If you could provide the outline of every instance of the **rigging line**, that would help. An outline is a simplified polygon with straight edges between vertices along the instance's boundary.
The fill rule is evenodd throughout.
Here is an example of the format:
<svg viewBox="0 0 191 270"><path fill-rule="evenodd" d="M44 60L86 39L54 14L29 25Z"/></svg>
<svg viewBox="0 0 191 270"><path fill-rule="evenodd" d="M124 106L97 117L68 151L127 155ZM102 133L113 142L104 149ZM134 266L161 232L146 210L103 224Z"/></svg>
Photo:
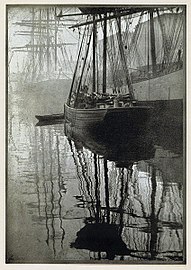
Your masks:
<svg viewBox="0 0 191 270"><path fill-rule="evenodd" d="M173 21L172 26L172 30L170 34L171 34L170 37L171 40L170 40L172 44L172 42L176 32L176 28L178 19L178 15L175 15Z"/></svg>
<svg viewBox="0 0 191 270"><path fill-rule="evenodd" d="M112 54L116 55L115 59L114 60L114 69L113 67L114 73L114 80L116 80L116 76L118 76L117 71L121 70L120 69L120 55L119 50L115 49L117 48L117 44L115 45L116 40L116 36L114 36L113 27L112 30L112 37L113 35L112 40L114 53ZM116 30L116 22L114 22L115 28Z"/></svg>
<svg viewBox="0 0 191 270"><path fill-rule="evenodd" d="M96 58L96 72L97 70L96 75L96 82L97 80L96 87L96 91L98 94L99 90L99 66L98 59L99 61L98 56L98 47L97 45Z"/></svg>
<svg viewBox="0 0 191 270"><path fill-rule="evenodd" d="M70 60L66 49L64 45L64 49L68 63L70 68L71 72L73 71L72 65Z"/></svg>
<svg viewBox="0 0 191 270"><path fill-rule="evenodd" d="M168 45L169 41L166 35L166 32L163 24L161 20L161 16L158 9L157 10L158 19L162 35L162 39L164 51L164 56L163 61L166 65L168 63L169 53L169 47ZM164 17L164 14L163 15Z"/></svg>
<svg viewBox="0 0 191 270"><path fill-rule="evenodd" d="M136 46L135 46L132 58L132 64L133 62L137 63L134 61L137 61L139 66L141 66L141 63L145 63L144 62L143 58L139 52L138 47L138 40L141 34L142 29L143 31L143 27L144 26L140 25L140 29L136 40Z"/></svg>
<svg viewBox="0 0 191 270"><path fill-rule="evenodd" d="M177 57L177 53L176 55L175 52L176 51L178 42L180 42L181 41L180 36L180 35L182 32L183 25L183 21L182 20L180 26L179 24L179 29L177 29L178 34L176 35L174 39L175 39L174 42L173 50L171 52L171 59L170 57L172 63L172 61L174 56L174 54L176 58Z"/></svg>
<svg viewBox="0 0 191 270"><path fill-rule="evenodd" d="M179 40L181 40L180 37L180 33L184 31L182 31L183 26L183 22L182 17L179 25L179 30L177 29L178 34L176 35L175 40L176 40L175 45L175 49L176 47L176 46Z"/></svg>
<svg viewBox="0 0 191 270"><path fill-rule="evenodd" d="M87 80L88 74L91 69L92 62L91 64L92 60L92 58L88 59L90 60L87 60L86 66L85 66L83 74L83 79L81 84L83 85Z"/></svg>
<svg viewBox="0 0 191 270"><path fill-rule="evenodd" d="M120 68L120 63L121 65L120 58L120 54L117 42L118 38L116 34L115 35L114 39L115 41L114 42L116 43L116 48L118 48L117 51L115 48L117 60L116 63L116 70L118 70L119 72ZM116 20L114 24L115 28L115 32L117 33L118 29L117 28L117 24Z"/></svg>
<svg viewBox="0 0 191 270"><path fill-rule="evenodd" d="M126 83L128 87L130 98L131 96L131 100L135 99L134 98L134 95L133 90L131 78L128 67L127 66L126 60L125 57L123 48L122 44L121 31L120 27L121 21L120 23L120 18L118 18L117 21L118 26L118 30L117 35L119 48L120 54L122 65L123 70L125 77Z"/></svg>
<svg viewBox="0 0 191 270"><path fill-rule="evenodd" d="M114 64L115 60L114 62L114 55L116 55L116 53L117 53L115 44L114 39L114 35L112 22L110 22L110 28L111 34L110 38L111 36L110 40L111 46L110 44L111 48L111 52L113 64ZM112 51L113 48L113 53Z"/></svg>
<svg viewBox="0 0 191 270"><path fill-rule="evenodd" d="M88 29L90 32L88 43L88 47L86 48L86 52L83 65L82 68L80 79L78 85L77 91L76 94L76 98L74 104L74 108L75 106L76 101L77 103L78 95L80 90L82 79L85 66L87 59L90 46L90 44L93 28L92 30L92 26L90 31L90 28Z"/></svg>
<svg viewBox="0 0 191 270"><path fill-rule="evenodd" d="M177 16L175 16L173 20L173 25L172 23L171 32L170 30L171 34L169 36L169 40L171 45L173 46L173 42L176 30L177 22ZM167 64L169 66L171 59L172 52L171 54L170 51L170 47L169 50L169 56Z"/></svg>
<svg viewBox="0 0 191 270"><path fill-rule="evenodd" d="M82 51L80 56L82 61L81 64L80 62L80 64L78 70L78 77L79 75L78 82L80 79L80 75L81 73L83 68L83 64L82 63L83 61L84 64L84 55L86 52L88 43L90 45L88 42L88 38L89 32L87 32L87 34L83 43ZM87 31L89 31L89 27L87 27Z"/></svg>
<svg viewBox="0 0 191 270"><path fill-rule="evenodd" d="M112 36L110 36L110 39L108 41L108 55L110 66L110 71L111 69L112 76L114 87L116 90L114 75L114 71L113 67L114 65L114 61L112 51L112 45L109 44L112 42ZM111 24L110 27L111 29Z"/></svg>
<svg viewBox="0 0 191 270"><path fill-rule="evenodd" d="M88 76L91 77L91 74L90 74L92 63L90 58L89 62L88 66L87 64L86 73L84 70L84 75L85 73L84 78L84 83L85 85L88 80ZM89 82L88 83L89 85Z"/></svg>
<svg viewBox="0 0 191 270"><path fill-rule="evenodd" d="M159 27L158 32L159 38L159 42L161 42L161 47L159 49L159 55L158 57L160 66L164 61L164 44L163 37L163 33L162 29L160 25L160 17L159 19L160 14L159 12L159 16L158 14L157 19ZM162 65L159 70L160 71L162 67Z"/></svg>
<svg viewBox="0 0 191 270"><path fill-rule="evenodd" d="M143 58L141 58L141 55L138 51L138 46L135 46L134 55L134 59L135 57L135 52L137 55L137 60L140 67L141 63L141 61L142 59L142 63L143 61L144 63ZM138 41L141 35L141 33L143 30L143 24L141 24L139 30L137 37L136 44L138 44Z"/></svg>
<svg viewBox="0 0 191 270"><path fill-rule="evenodd" d="M143 12L141 12L137 25L135 27L135 31L133 33L132 40L131 38L130 48L136 49L135 48L137 47L135 46L137 42L137 37L139 34L141 22L143 14ZM132 54L134 54L134 51L132 51Z"/></svg>
<svg viewBox="0 0 191 270"><path fill-rule="evenodd" d="M138 25L137 23L136 29L137 29L135 38L132 45L131 45L133 49L132 53L131 62L133 63L135 60L136 58L137 61L141 61L139 59L140 55L138 53L138 40L140 36L143 26L143 24L141 22L142 17L141 16ZM138 56L137 57L137 58L134 57ZM141 64L139 63L138 63L139 65Z"/></svg>
<svg viewBox="0 0 191 270"><path fill-rule="evenodd" d="M145 57L145 68L147 65L147 45L148 47L147 40L148 40L147 36L148 30L147 32L147 27L145 27L145 34L144 32L145 38L145 53L144 51Z"/></svg>
<svg viewBox="0 0 191 270"><path fill-rule="evenodd" d="M70 33L72 32L67 29L67 28L63 29L66 30L75 40L79 41L79 37L78 39L74 34ZM62 24L64 27L63 23Z"/></svg>
<svg viewBox="0 0 191 270"><path fill-rule="evenodd" d="M110 63L113 65L114 63L112 51L112 43L113 37L112 39L112 34L111 34L108 39L108 55ZM109 31L112 32L112 22L109 22L109 28L110 26ZM114 47L113 48L114 50Z"/></svg>
<svg viewBox="0 0 191 270"><path fill-rule="evenodd" d="M85 36L86 28L88 27L85 27L84 30L83 36L81 42L80 49L79 47L79 52L77 60L75 69L72 82L70 92L68 97L67 104L70 104L70 100L73 92L73 87L75 82L76 76L76 75L78 68L79 60L81 55L81 51L83 47L83 43Z"/></svg>
<svg viewBox="0 0 191 270"><path fill-rule="evenodd" d="M125 19L125 26L126 24L124 35L124 41L126 44L126 48L127 52L130 52L130 39L131 35L129 27L130 25L129 20L126 16ZM131 63L129 54L126 54L126 59L128 62L128 66L131 66Z"/></svg>
<svg viewBox="0 0 191 270"><path fill-rule="evenodd" d="M114 57L113 55L113 59L113 67L115 68L112 68L114 76L115 84L115 89L117 85L116 84L116 79L119 74L120 73L116 72L120 70L120 54L117 44L114 43L117 43L117 39L115 34L114 36L113 26L112 28L112 38L113 54L114 56L115 54L115 60ZM115 28L116 30L116 22L114 22ZM116 31L117 33L117 30Z"/></svg>
<svg viewBox="0 0 191 270"><path fill-rule="evenodd" d="M123 64L124 62L122 61L126 61L125 56L122 52L123 49L122 46L119 46L122 44L119 38L119 31L117 21L115 25L116 33L117 33L116 36L117 37L116 40L117 45L118 49L118 57L117 55L118 59L118 67L117 67L120 72L122 68L123 72L124 72L124 68ZM120 60L121 57L121 62Z"/></svg>

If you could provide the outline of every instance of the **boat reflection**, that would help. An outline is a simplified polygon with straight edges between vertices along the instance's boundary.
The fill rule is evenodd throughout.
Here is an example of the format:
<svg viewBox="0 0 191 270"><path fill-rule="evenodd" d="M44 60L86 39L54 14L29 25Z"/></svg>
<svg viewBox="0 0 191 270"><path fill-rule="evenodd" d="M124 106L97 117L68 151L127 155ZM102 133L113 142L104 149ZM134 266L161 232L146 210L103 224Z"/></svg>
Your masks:
<svg viewBox="0 0 191 270"><path fill-rule="evenodd" d="M119 129L117 133L111 133L106 138L104 132L92 132L92 130L87 128L81 129L77 129L72 127L67 123L65 123L65 133L69 140L73 140L76 148L80 150L84 147L88 149L92 152L100 156L104 157L104 159L115 162L118 167L127 167L131 164L136 161L142 160L146 160L154 157L155 151L152 138L147 137L145 133L136 134L132 133L125 133Z"/></svg>
<svg viewBox="0 0 191 270"><path fill-rule="evenodd" d="M80 186L79 190L80 194L76 198L78 207L88 209L88 214L84 221L84 227L77 232L75 241L70 244L72 248L89 250L91 253L90 258L96 260L140 260L168 261L172 260L183 261L182 226L182 184L163 176L162 169L157 166L156 154L159 154L161 149L156 149L146 138L142 137L133 140L132 138L124 144L117 143L113 145L109 143L105 144L88 136L88 130L76 133L66 132L74 161L77 169Z"/></svg>
<svg viewBox="0 0 191 270"><path fill-rule="evenodd" d="M116 131L113 138L106 137L103 130L92 134L86 130L82 130L76 133L69 124L65 130L62 122L36 126L31 120L35 116L31 108L32 117L27 113L31 110L23 111L26 106L21 106L25 100L15 94L15 99L10 106L11 110L8 130L9 140L8 193L8 245L8 261L32 263L84 262L112 260L117 261L146 263L150 260L163 263L185 263L185 234L183 221L185 225L185 213L183 216L185 189L182 149L182 127L167 121L154 124L145 133L133 134ZM24 93L18 90L14 93ZM32 253L27 251L32 249Z"/></svg>

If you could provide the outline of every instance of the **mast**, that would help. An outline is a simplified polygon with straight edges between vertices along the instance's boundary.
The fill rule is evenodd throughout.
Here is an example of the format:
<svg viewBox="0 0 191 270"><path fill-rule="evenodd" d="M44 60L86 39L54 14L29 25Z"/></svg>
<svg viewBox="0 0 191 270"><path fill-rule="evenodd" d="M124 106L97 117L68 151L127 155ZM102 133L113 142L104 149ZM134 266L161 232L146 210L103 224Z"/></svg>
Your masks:
<svg viewBox="0 0 191 270"><path fill-rule="evenodd" d="M148 23L147 21L148 25L148 29L147 36L148 34L147 41L147 46L148 44L147 49L147 71L149 75L150 68L149 64L150 65L149 61L150 63L150 56L149 58L150 54L149 56L150 51L150 47L149 44L150 46L149 38L150 40L149 29L150 31L149 26L149 16L148 19Z"/></svg>
<svg viewBox="0 0 191 270"><path fill-rule="evenodd" d="M55 49L55 71L57 71L57 31L58 33L57 25L57 20L55 20L55 34L54 32L55 36L54 34ZM56 7L55 9L55 18L56 16Z"/></svg>
<svg viewBox="0 0 191 270"><path fill-rule="evenodd" d="M96 92L96 45L97 29L95 19L95 15L93 15L93 92Z"/></svg>
<svg viewBox="0 0 191 270"><path fill-rule="evenodd" d="M49 52L50 54L49 49L50 42L49 27L49 8L47 8L47 72L49 75L50 67L50 55Z"/></svg>
<svg viewBox="0 0 191 270"><path fill-rule="evenodd" d="M35 16L34 7L32 9L32 22L31 37L31 41L32 47L31 45L32 49L32 80L34 77L34 69L35 63L34 48L34 20Z"/></svg>
<svg viewBox="0 0 191 270"><path fill-rule="evenodd" d="M42 68L42 53L43 49L41 45L42 43L42 29L41 25L42 15L42 11L40 8L39 15L39 42L40 40L39 45L40 45L39 48L39 60L40 72L41 74Z"/></svg>
<svg viewBox="0 0 191 270"><path fill-rule="evenodd" d="M151 47L151 51L152 67L152 72L154 76L156 73L156 56L155 41L155 35L153 16L153 12L152 10L148 13L150 13L150 35Z"/></svg>
<svg viewBox="0 0 191 270"><path fill-rule="evenodd" d="M104 33L103 38L103 85L102 92L105 93L106 93L106 82L107 72L106 68L107 58L107 13L105 13L104 16L104 22L103 35Z"/></svg>

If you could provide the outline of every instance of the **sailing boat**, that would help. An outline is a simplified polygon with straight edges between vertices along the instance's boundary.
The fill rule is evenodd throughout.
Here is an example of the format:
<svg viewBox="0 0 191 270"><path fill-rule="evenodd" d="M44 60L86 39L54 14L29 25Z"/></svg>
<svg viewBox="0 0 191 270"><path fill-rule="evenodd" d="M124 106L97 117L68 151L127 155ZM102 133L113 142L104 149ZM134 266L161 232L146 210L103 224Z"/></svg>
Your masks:
<svg viewBox="0 0 191 270"><path fill-rule="evenodd" d="M185 85L184 80L184 44L183 40L184 28L185 6L179 6L175 7L165 6L156 7L146 6L138 7L134 6L116 7L106 7L79 7L80 13L68 14L60 12L57 16L57 18L72 16L79 18L87 17L85 22L80 20L80 22L70 27L75 33L78 32L81 39L78 56L68 99L64 107L65 120L73 127L79 128L90 127L101 127L101 131L109 129L108 133L118 129L135 130L139 127L144 126L150 116L155 126L163 126L171 124L182 129L183 115L183 102ZM57 119L57 113L52 117Z"/></svg>
<svg viewBox="0 0 191 270"><path fill-rule="evenodd" d="M68 99L64 109L65 118L66 122L77 129L92 128L96 128L100 127L104 130L109 128L109 132L115 130L121 129L126 130L135 130L143 126L148 119L152 108L149 106L139 105L135 99L132 83L128 66L125 55L121 29L122 25L122 21L121 17L125 15L140 11L138 9L122 8L110 8L80 8L82 14L88 15L85 23L79 25L81 26L85 26L80 48L77 62ZM109 48L108 43L108 26L111 21L115 22L117 28L116 32L120 62L119 66L122 70L123 76L126 86L126 91L123 93L115 93L116 87L116 76L113 77L113 86L109 85L107 76L109 72L108 67L108 61L107 57ZM98 25L102 27L103 33L102 46L99 46L98 37L99 32ZM78 23L75 27L79 27Z"/></svg>

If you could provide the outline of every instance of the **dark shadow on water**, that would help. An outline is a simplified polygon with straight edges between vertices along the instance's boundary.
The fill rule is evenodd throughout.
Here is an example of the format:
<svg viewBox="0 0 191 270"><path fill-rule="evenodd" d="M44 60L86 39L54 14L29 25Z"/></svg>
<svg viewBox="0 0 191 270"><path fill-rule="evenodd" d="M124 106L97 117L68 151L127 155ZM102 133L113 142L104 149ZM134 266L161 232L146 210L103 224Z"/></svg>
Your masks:
<svg viewBox="0 0 191 270"><path fill-rule="evenodd" d="M165 230L175 231L179 242L181 242L179 232L183 228L177 214L173 212L173 220L165 220L168 214L170 218L170 213L164 211L164 206L169 195L173 197L173 189L171 195L171 183L169 190L167 183L162 186L162 190L161 197L158 197L160 182L157 181L160 173L155 164L150 163L149 160L154 160L156 148L155 144L163 140L157 128L151 132L150 127L145 128L141 133L136 134L132 132L126 133L118 131L117 133L110 134L110 137L101 137L99 130L92 134L92 130L76 130L65 124L65 132L68 137L75 164L82 167L83 190L91 201L86 200L83 192L77 199L89 209L90 216L85 219L85 226L77 232L75 241L71 245L72 248L88 250L97 254L96 260L113 260L119 255L121 260L141 259L147 261L183 261L182 250L173 250L163 251L163 245L161 239ZM133 173L133 164L144 161L148 161L148 167L147 178L149 191L148 195L140 193L138 181ZM108 161L112 161L119 170L119 188L115 182L117 179L111 179L110 170L108 166ZM115 207L111 204L112 196L112 187L118 189L118 203ZM84 149L89 149L93 155L94 165L85 159ZM124 241L124 230L129 230L136 245L132 244L131 239ZM176 150L181 152L181 146L182 142L177 138ZM88 167L93 165L94 176L88 174ZM139 242L146 242L140 249ZM100 166L104 166L102 167L103 179L100 173ZM100 187L103 180L104 192ZM147 196L147 203L141 198ZM174 137L180 134L174 133ZM87 185L87 191L83 188ZM138 215L140 208L142 213ZM162 131L167 133L167 129ZM168 142L165 140L166 147ZM174 203L171 203L172 208ZM113 220L114 215L116 220Z"/></svg>
<svg viewBox="0 0 191 270"><path fill-rule="evenodd" d="M81 249L85 249L96 252L106 252L107 256L106 255L106 259L113 260L115 257L115 255L129 255L131 251L129 250L123 241L120 235L118 226L114 224L96 223L92 224L86 224L77 234L77 238L74 243L70 243L72 248Z"/></svg>

